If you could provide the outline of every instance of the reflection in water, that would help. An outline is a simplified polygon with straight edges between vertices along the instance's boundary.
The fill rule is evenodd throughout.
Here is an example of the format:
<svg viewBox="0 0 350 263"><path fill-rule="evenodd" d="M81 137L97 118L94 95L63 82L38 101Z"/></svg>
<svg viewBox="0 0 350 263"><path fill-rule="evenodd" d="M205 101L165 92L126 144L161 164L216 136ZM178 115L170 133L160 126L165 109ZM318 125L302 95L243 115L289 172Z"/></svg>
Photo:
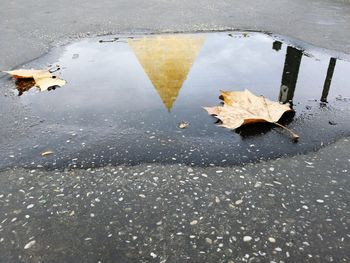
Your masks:
<svg viewBox="0 0 350 263"><path fill-rule="evenodd" d="M273 47L272 47L275 51L279 52L277 51L281 50L282 46L282 42L278 41L274 41L273 43Z"/></svg>
<svg viewBox="0 0 350 263"><path fill-rule="evenodd" d="M276 125L271 123L263 122L265 123L256 123L253 125L244 125L236 129L235 132L241 135L242 139L244 139L257 136L262 135L270 131L274 128L276 128ZM295 113L294 111L288 111L290 112L286 112L283 114L278 122L279 123L285 126L289 125L293 120ZM280 130L278 131L282 132L284 131Z"/></svg>
<svg viewBox="0 0 350 263"><path fill-rule="evenodd" d="M195 59L197 56L204 42L204 36L199 36L178 35L174 36L150 37L145 37L141 39L130 39L129 43L139 61L158 93L168 111L170 111L189 72Z"/></svg>
<svg viewBox="0 0 350 263"><path fill-rule="evenodd" d="M279 101L283 103L292 102L297 81L301 62L302 55L302 51L288 45L285 60L280 91L279 97Z"/></svg>
<svg viewBox="0 0 350 263"><path fill-rule="evenodd" d="M31 88L35 87L35 83L34 79L17 79L15 83L16 84L16 88L18 91L18 96L20 96L25 92L29 91Z"/></svg>
<svg viewBox="0 0 350 263"><path fill-rule="evenodd" d="M105 43L102 48L99 42L90 39L67 46L63 55L57 63L66 67L61 71L71 89L63 89L48 95L42 94L35 96L21 96L23 102L29 103L40 112L45 112L43 108L47 105L53 106L58 114L74 107L82 115L99 112L122 112L126 111L141 112L158 109L164 106L176 116L181 112L188 113L183 117L184 121L195 112L202 114L202 105L214 105L220 90L239 90L248 89L257 94L261 94L272 100L278 96L280 101L285 103L292 100L296 103L301 103L315 98L315 91L321 96L324 80L323 69L330 59L329 55L310 51L312 57L303 56L303 51L262 34L250 34L250 38L243 38L240 33L235 37L230 37L226 34L219 33L215 34L172 35L137 37L131 39L123 38L129 43ZM324 86L324 98L332 86L327 100L333 100L337 95L348 96L348 72L350 68L350 63L340 59L336 62L337 74L331 77L335 64L335 59L331 59L328 76ZM32 87L18 84L20 94ZM164 111L165 117L171 119L171 115ZM47 58L43 58L43 65L47 63ZM79 54L78 58L73 58L75 54ZM83 68L85 74L80 74Z"/></svg>
<svg viewBox="0 0 350 263"><path fill-rule="evenodd" d="M335 67L336 63L336 58L332 58L334 57L330 58L329 64L326 77L325 80L323 89L321 98L321 102L327 102L327 98L328 96L331 83Z"/></svg>
<svg viewBox="0 0 350 263"><path fill-rule="evenodd" d="M187 35L136 37L130 41L125 36L119 39L126 42L99 43L100 38L79 41L50 53L24 66L28 68L43 67L49 63L63 65L61 74L67 81L67 88L35 94L28 92L16 99L26 108L30 109L28 117L40 120L39 125L33 126L27 136L23 136L10 151L0 151L0 163L22 145L28 145L28 149L22 151L20 156L36 157L39 153L53 148L59 157L53 166L58 167L66 163L72 164L72 153L78 157L77 167L113 164L131 164L164 161L203 165L210 163L222 165L222 157L230 164L257 160L261 157L272 158L286 154L300 153L314 148L316 141L326 143L338 136L348 134L350 130L348 105L335 99L340 95L344 98L350 98L349 62L338 58L327 100L331 103L332 110L321 110L313 99L321 97L322 89L330 56L320 51L305 47L311 56L304 56L287 41L280 45L274 38L267 35L249 33L250 38L234 32L231 37L224 33L215 33ZM258 139L255 135L270 130L269 125L237 130L240 135L213 125L211 118L201 106L217 104L220 90L242 90L246 89L275 101L281 91L281 101L293 100L297 119L289 125L303 135L299 146L290 145L290 139L275 132L269 132ZM178 129L182 120L190 124L185 130ZM319 136L315 136L315 130L322 130ZM328 122L337 123L336 130ZM56 61L59 50L64 52ZM54 163L37 157L41 162ZM10 162L20 163L11 157ZM39 136L45 132L51 136ZM165 105L171 112L164 110ZM251 145L257 145L256 151ZM33 163L38 164L33 158Z"/></svg>

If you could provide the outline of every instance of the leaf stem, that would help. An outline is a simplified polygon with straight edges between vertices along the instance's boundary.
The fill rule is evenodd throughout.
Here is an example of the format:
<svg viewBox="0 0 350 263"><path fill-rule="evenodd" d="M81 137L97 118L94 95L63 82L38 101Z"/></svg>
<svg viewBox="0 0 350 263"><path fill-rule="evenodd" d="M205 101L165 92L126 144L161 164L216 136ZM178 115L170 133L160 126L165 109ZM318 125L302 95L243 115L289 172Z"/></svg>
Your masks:
<svg viewBox="0 0 350 263"><path fill-rule="evenodd" d="M284 126L276 122L274 122L275 125L289 132L290 133L293 140L294 142L295 140L295 142L299 140L300 136L291 130Z"/></svg>

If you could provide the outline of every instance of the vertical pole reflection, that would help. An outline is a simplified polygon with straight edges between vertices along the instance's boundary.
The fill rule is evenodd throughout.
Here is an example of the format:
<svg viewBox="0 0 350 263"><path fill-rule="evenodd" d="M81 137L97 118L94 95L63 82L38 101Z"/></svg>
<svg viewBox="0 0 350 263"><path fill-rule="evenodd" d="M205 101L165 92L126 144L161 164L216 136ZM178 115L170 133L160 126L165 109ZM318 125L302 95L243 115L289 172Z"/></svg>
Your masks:
<svg viewBox="0 0 350 263"><path fill-rule="evenodd" d="M326 77L324 84L321 98L321 102L327 102L327 99L329 92L330 87L333 75L336 63L336 58L332 58L334 57L330 58L329 64Z"/></svg>
<svg viewBox="0 0 350 263"><path fill-rule="evenodd" d="M279 99L280 102L285 103L293 100L295 88L296 86L298 75L302 57L302 51L290 46L288 46L287 49L284 66L280 90Z"/></svg>
<svg viewBox="0 0 350 263"><path fill-rule="evenodd" d="M282 42L278 41L274 41L273 44L272 48L276 51L279 52L277 51L281 50L282 46Z"/></svg>

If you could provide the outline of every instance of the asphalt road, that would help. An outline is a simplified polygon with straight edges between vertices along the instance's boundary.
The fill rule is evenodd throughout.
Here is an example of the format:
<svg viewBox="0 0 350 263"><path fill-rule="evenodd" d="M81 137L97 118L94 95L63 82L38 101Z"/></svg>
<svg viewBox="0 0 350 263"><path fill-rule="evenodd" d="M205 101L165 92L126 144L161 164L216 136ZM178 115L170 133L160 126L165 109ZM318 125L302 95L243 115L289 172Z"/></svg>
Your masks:
<svg viewBox="0 0 350 263"><path fill-rule="evenodd" d="M316 153L237 167L215 167L207 168L172 165L146 164L134 166L107 167L83 170L78 169L62 172L49 172L39 169L17 169L0 173L0 203L1 207L0 230L0 262L193 262L349 262L349 167L350 161L348 153L350 142L344 139ZM340 157L334 158L335 151Z"/></svg>
<svg viewBox="0 0 350 263"><path fill-rule="evenodd" d="M263 262L350 262L349 247L349 141L345 137L335 143L313 153L241 166L222 167L192 167L181 165L144 164L135 166L107 166L96 169L55 171L42 169L9 168L0 172L0 262ZM3 0L0 9L0 71L12 68L41 56L51 48L83 37L116 33L151 32L188 32L236 29L267 31L288 36L322 47L350 54L350 4L340 1L285 1L163 1L54 1L49 3L45 1ZM0 87L1 145L26 135L28 126L20 121L26 117L26 111L9 94L9 87Z"/></svg>

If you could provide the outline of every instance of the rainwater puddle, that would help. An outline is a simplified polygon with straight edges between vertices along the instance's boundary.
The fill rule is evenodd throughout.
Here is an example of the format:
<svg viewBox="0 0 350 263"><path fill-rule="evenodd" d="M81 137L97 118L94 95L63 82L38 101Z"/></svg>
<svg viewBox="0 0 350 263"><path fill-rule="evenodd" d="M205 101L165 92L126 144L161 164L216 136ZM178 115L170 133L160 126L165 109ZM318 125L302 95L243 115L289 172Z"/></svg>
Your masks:
<svg viewBox="0 0 350 263"><path fill-rule="evenodd" d="M66 86L47 92L38 92L30 88L14 100L26 109L29 121L35 120L25 136L17 139L15 144L7 144L6 153L2 153L0 167L11 165L58 167L87 167L111 164L136 164L144 162L181 163L196 165L230 165L308 152L319 148L341 137L350 135L349 109L350 87L350 67L349 58L290 39L258 33L227 32L223 33L155 35L112 38L108 37L83 40L54 50L41 58L23 66L27 68L46 68L49 64L61 66L59 76L67 81ZM238 133L216 126L214 117L208 116L201 106L218 106L220 90L241 90L248 89L257 95L263 95L271 100L283 102L292 101L296 114L287 126L300 135L300 141L294 144L288 135L279 129L268 126L251 127ZM189 124L186 129L179 129L178 124L183 121ZM15 92L15 84L9 77L6 81ZM53 155L42 157L39 153L50 150Z"/></svg>

